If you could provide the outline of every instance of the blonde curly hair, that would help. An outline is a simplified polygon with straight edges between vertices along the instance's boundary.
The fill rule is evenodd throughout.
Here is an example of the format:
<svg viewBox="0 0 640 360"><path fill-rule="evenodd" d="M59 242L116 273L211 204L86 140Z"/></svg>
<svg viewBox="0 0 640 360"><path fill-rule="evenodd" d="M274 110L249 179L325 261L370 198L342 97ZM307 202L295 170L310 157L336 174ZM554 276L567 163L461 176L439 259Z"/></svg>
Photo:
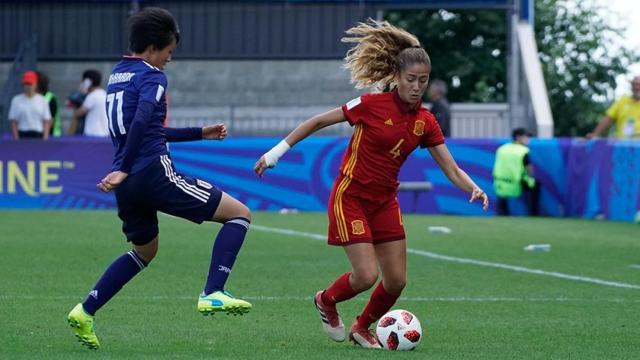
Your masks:
<svg viewBox="0 0 640 360"><path fill-rule="evenodd" d="M346 31L347 36L340 40L345 43L355 43L356 45L349 50L344 58L345 62L344 67L351 71L351 81L359 89L368 87L380 91L387 88L395 88L394 80L397 73L412 64L421 63L431 65L428 54L421 46L420 42L415 36L404 30L394 26L385 21L377 21L369 18L366 23L360 23Z"/></svg>

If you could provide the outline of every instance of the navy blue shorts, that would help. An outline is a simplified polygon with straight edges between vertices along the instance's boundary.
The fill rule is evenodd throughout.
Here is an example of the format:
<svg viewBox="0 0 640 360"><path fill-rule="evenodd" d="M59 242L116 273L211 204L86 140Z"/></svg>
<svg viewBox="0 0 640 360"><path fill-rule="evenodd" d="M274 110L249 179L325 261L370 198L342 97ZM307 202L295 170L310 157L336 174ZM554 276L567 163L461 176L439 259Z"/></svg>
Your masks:
<svg viewBox="0 0 640 360"><path fill-rule="evenodd" d="M176 216L199 224L204 221L212 219L221 199L222 191L207 182L177 173L168 155L159 156L157 161L148 166L141 171L129 176L115 190L119 217L123 222L122 228L128 240L136 245L146 245L158 235L158 226L157 211Z"/></svg>

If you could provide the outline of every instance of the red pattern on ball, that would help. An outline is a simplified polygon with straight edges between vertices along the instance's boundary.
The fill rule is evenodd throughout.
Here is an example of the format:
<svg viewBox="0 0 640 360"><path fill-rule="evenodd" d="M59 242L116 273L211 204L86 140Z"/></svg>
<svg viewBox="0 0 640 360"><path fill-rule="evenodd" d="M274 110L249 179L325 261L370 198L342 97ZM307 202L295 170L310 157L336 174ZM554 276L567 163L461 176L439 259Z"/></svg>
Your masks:
<svg viewBox="0 0 640 360"><path fill-rule="evenodd" d="M379 321L379 326L384 328L389 326L395 324L396 320L395 318L391 317L386 317Z"/></svg>
<svg viewBox="0 0 640 360"><path fill-rule="evenodd" d="M404 337L410 341L414 343L418 342L420 339L420 333L416 330L411 330L404 333Z"/></svg>
<svg viewBox="0 0 640 360"><path fill-rule="evenodd" d="M387 339L387 345L388 349L393 350L397 350L397 348L399 344L399 340L397 335L395 332L391 332L388 338Z"/></svg>
<svg viewBox="0 0 640 360"><path fill-rule="evenodd" d="M403 320L406 324L410 324L413 318L413 315L405 311L402 311L401 313Z"/></svg>

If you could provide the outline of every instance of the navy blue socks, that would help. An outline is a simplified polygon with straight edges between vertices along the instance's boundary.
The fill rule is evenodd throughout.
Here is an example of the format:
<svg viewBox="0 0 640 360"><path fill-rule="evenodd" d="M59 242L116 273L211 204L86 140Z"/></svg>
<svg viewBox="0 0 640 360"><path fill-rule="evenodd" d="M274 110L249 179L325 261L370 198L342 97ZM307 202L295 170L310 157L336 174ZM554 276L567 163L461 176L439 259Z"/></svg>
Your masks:
<svg viewBox="0 0 640 360"><path fill-rule="evenodd" d="M110 265L89 294L83 304L84 310L91 315L95 315L96 311L100 309L105 304L128 282L137 274L146 267L146 263L133 249L118 258Z"/></svg>
<svg viewBox="0 0 640 360"><path fill-rule="evenodd" d="M240 218L234 218L224 223L216 238L213 248L211 262L207 280L204 290L205 295L211 294L216 291L224 290L224 286L230 273L238 253L243 243L246 234L249 228L249 219L238 217Z"/></svg>

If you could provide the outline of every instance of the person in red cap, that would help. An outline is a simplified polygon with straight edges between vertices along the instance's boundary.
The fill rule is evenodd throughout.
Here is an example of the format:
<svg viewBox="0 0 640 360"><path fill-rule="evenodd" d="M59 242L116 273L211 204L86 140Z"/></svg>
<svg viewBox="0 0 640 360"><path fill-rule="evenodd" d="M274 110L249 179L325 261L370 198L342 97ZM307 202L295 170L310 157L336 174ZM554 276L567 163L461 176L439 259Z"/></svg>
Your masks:
<svg viewBox="0 0 640 360"><path fill-rule="evenodd" d="M47 140L49 136L49 129L51 125L51 113L48 104L44 97L36 92L36 88L38 80L37 75L34 71L26 71L22 76L23 93L14 96L11 102L9 113L9 118L12 134L14 139L30 138L40 138Z"/></svg>

